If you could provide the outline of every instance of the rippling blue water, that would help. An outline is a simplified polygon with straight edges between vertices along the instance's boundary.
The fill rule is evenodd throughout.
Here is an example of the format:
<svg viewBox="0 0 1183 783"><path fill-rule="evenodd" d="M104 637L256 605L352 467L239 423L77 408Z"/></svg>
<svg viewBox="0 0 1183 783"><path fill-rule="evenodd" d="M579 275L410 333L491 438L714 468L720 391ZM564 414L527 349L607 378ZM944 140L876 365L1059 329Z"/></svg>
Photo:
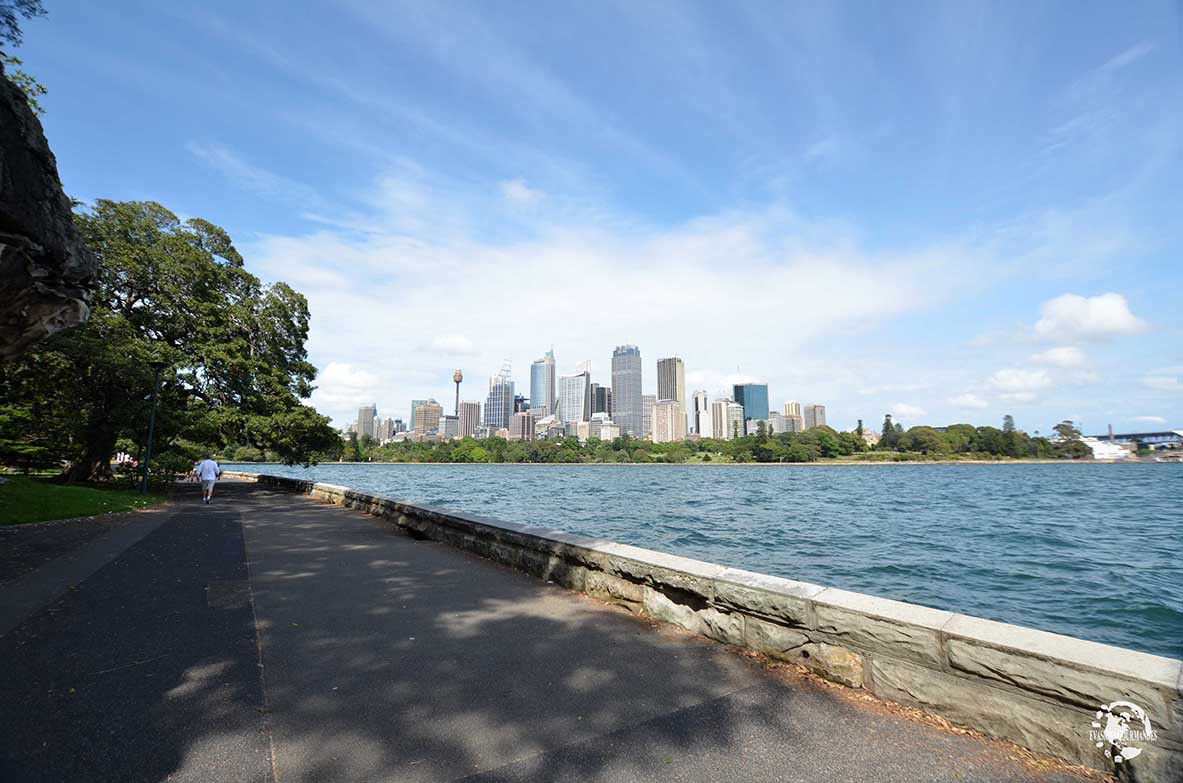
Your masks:
<svg viewBox="0 0 1183 783"><path fill-rule="evenodd" d="M1183 464L1102 465L1098 464L787 466L489 465L325 465L307 469L252 465L227 467L338 483L387 496L580 533L738 567L1043 629L1176 658L1183 656Z"/></svg>

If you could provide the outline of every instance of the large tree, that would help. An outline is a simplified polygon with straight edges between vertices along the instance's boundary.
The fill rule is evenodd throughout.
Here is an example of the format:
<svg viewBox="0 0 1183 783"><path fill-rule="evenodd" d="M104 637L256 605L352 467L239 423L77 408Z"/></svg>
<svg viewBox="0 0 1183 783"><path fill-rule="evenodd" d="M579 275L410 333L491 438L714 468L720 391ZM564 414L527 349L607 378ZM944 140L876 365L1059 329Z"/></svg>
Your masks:
<svg viewBox="0 0 1183 783"><path fill-rule="evenodd" d="M306 298L283 283L266 286L243 268L243 260L224 230L202 219L182 220L157 203L99 201L77 217L82 237L100 260L99 282L89 323L55 336L2 372L0 389L8 399L23 402L40 428L71 462L70 480L99 480L111 477L110 461L120 436L142 443L153 382L152 361L164 362L157 426L158 451L180 440L213 448L227 443L248 444L277 453L288 462L307 461L318 452L339 449L339 439L324 417L299 401L311 393L316 370L308 361L305 349L309 317Z"/></svg>

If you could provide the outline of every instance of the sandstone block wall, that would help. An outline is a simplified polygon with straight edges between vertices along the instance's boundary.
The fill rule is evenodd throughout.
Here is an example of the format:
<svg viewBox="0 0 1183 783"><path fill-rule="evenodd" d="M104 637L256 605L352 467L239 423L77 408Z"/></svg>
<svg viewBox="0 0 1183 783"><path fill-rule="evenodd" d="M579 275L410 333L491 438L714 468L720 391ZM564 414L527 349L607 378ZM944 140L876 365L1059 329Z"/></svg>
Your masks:
<svg viewBox="0 0 1183 783"><path fill-rule="evenodd" d="M1060 759L1113 773L1114 766L1088 736L1097 708L1104 703L1130 700L1145 709L1158 736L1138 757L1122 765L1130 779L1176 783L1183 780L1183 662L1088 641L881 598L741 570L616 543L392 500L329 484L242 473L243 477L384 517L411 534L444 542L718 641L805 666L825 678L945 717L956 723Z"/></svg>

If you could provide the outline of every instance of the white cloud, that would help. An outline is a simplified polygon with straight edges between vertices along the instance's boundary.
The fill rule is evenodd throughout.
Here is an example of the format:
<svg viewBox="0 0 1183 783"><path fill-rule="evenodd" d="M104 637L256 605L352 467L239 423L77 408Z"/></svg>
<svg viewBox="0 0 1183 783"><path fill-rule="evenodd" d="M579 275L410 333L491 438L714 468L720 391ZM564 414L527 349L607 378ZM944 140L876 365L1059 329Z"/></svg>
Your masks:
<svg viewBox="0 0 1183 783"><path fill-rule="evenodd" d="M1034 327L1035 335L1042 339L1069 342L1106 339L1114 336L1138 334L1146 330L1149 326L1131 312L1126 297L1111 292L1091 297L1085 297L1074 294L1065 294L1045 302L1041 307L1041 317Z"/></svg>
<svg viewBox="0 0 1183 783"><path fill-rule="evenodd" d="M1148 388L1159 391L1176 392L1183 392L1183 367L1166 367L1148 373L1142 379L1142 384Z"/></svg>
<svg viewBox="0 0 1183 783"><path fill-rule="evenodd" d="M531 204L539 201L547 195L541 190L530 188L523 179L519 179L504 181L498 184L503 197L512 202L523 204Z"/></svg>
<svg viewBox="0 0 1183 783"><path fill-rule="evenodd" d="M1064 369L1071 369L1083 367L1087 361L1087 357L1082 350L1074 346L1062 346L1049 349L1031 356L1031 361Z"/></svg>
<svg viewBox="0 0 1183 783"><path fill-rule="evenodd" d="M988 402L984 399L973 393L965 393L947 400L949 404L960 408L983 409L988 407Z"/></svg>
<svg viewBox="0 0 1183 783"><path fill-rule="evenodd" d="M995 388L1004 393L1018 393L1035 391L1046 388L1052 385L1052 379L1045 370L1032 370L1017 368L1005 368L992 373L989 383Z"/></svg>
<svg viewBox="0 0 1183 783"><path fill-rule="evenodd" d="M1137 416L1133 417L1133 421L1144 423L1159 425L1164 425L1168 422L1166 418L1159 416L1147 415L1149 416Z"/></svg>
<svg viewBox="0 0 1183 783"><path fill-rule="evenodd" d="M926 415L926 411L919 407L905 403L897 403L892 408L892 413L895 418L914 421Z"/></svg>
<svg viewBox="0 0 1183 783"><path fill-rule="evenodd" d="M427 347L428 351L445 355L458 356L474 356L477 352L471 340L462 335L451 334L434 337Z"/></svg>
<svg viewBox="0 0 1183 783"><path fill-rule="evenodd" d="M331 362L320 370L316 382L316 387L310 399L313 405L320 409L327 409L353 408L376 401L381 391L381 384L376 375L347 363Z"/></svg>

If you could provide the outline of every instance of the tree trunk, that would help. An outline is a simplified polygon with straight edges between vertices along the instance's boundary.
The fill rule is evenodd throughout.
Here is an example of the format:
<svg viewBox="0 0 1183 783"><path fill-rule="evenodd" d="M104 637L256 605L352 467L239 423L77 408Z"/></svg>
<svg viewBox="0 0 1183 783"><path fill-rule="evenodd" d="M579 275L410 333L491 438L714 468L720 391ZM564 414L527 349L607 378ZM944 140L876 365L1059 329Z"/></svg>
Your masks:
<svg viewBox="0 0 1183 783"><path fill-rule="evenodd" d="M114 476L110 462L115 450L116 436L112 429L105 425L88 427L84 456L72 464L63 476L68 483L80 482L104 482L112 480Z"/></svg>

